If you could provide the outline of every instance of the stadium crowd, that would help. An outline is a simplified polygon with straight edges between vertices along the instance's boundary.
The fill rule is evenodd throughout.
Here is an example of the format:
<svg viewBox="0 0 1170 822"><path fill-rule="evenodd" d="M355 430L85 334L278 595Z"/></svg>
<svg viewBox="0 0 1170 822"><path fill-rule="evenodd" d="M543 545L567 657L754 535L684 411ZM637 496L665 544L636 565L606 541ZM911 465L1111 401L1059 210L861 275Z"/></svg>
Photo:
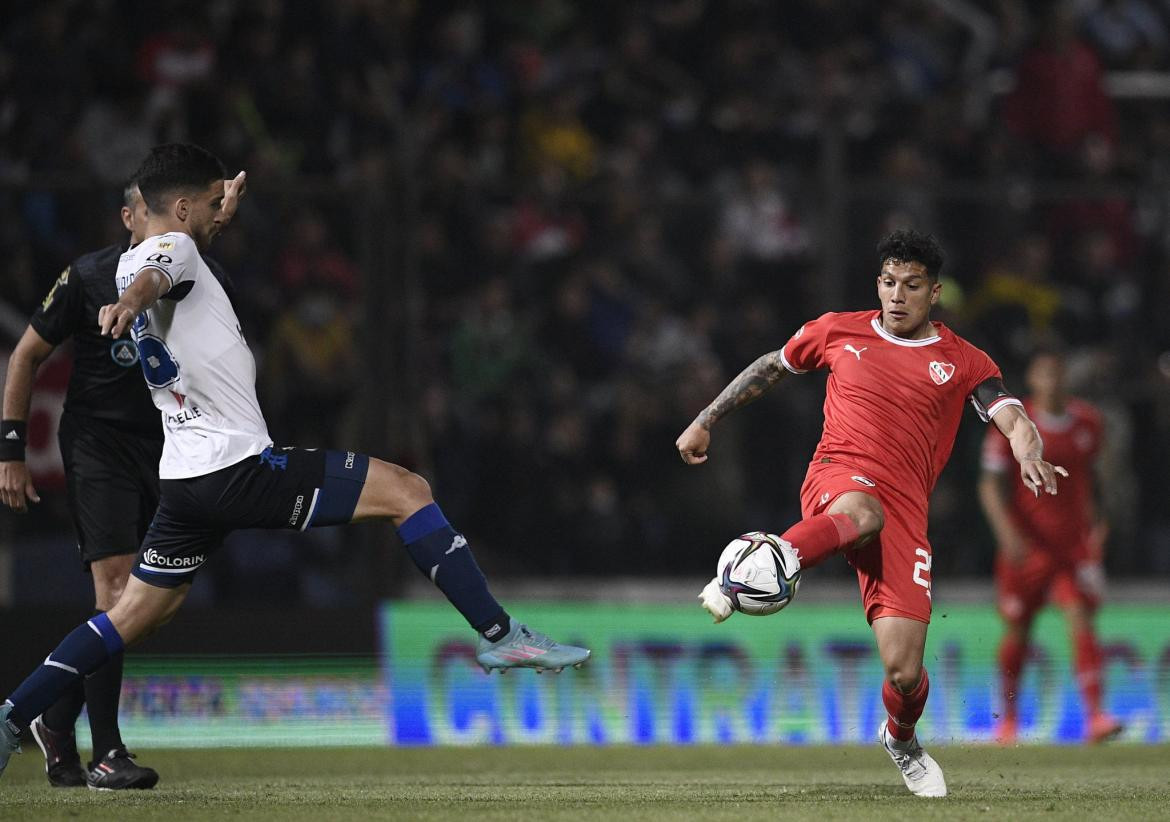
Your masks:
<svg viewBox="0 0 1170 822"><path fill-rule="evenodd" d="M1033 345L1059 338L1070 346L1077 390L1102 406L1109 420L1105 491L1112 530L1108 568L1119 575L1170 573L1170 520L1158 500L1170 446L1170 327L1160 317L1170 297L1166 179L1170 174L1170 117L1164 101L1111 94L1107 72L1167 71L1170 6L1150 0L1088 0L1066 3L821 0L648 0L578 4L562 0L502 0L492 3L361 0L317 4L224 0L203 4L45 0L12 17L0 37L0 228L6 313L24 322L62 267L77 254L122 238L116 214L122 183L152 143L183 139L206 145L253 181L241 215L212 251L237 281L237 308L261 366L261 395L275 439L309 446L354 441L363 392L404 390L368 384L363 350L382 329L364 321L362 248L371 233L398 237L420 292L392 295L418 304L406 403L422 436L390 455L422 469L495 575L706 574L721 545L741 530L776 528L799 515L791 506L821 424L817 377L793 380L726 424L707 467L686 472L672 446L679 431L736 371L822 311L873 308L874 244L885 230L908 223L937 233L949 251L942 319L993 353L1020 392L1019 370ZM971 416L934 498L932 532L938 576L987 573L993 548L972 496L981 428ZM320 566L274 592L330 603L345 587L320 583L344 549L324 541ZM388 188L408 202L392 219L368 207L367 191ZM50 507L22 529L66 531ZM266 542L264 579L283 554ZM826 260L845 255L838 285Z"/></svg>

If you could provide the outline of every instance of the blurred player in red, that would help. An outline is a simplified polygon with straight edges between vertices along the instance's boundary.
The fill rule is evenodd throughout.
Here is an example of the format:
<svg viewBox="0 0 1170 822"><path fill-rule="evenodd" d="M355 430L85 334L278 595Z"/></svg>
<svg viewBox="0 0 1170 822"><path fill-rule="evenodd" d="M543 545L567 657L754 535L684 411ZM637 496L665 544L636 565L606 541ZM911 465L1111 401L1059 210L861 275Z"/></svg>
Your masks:
<svg viewBox="0 0 1170 822"><path fill-rule="evenodd" d="M1064 360L1057 352L1044 351L1034 356L1025 375L1031 395L1024 406L1041 434L1049 458L1070 469L1070 476L1057 500L1039 500L1023 485L1008 474L1011 456L1003 438L989 435L984 443L979 498L997 541L995 570L998 593L998 607L1006 628L999 650L1003 705L996 736L1001 744L1013 744L1017 735L1017 693L1033 618L1049 598L1065 613L1074 650L1074 664L1088 716L1087 740L1097 742L1118 735L1123 725L1102 710L1101 678L1102 659L1092 620L1100 599L1103 576L1100 565L1106 528L1095 503L1093 485L1094 465L1102 439L1101 415L1090 405L1066 395Z"/></svg>
<svg viewBox="0 0 1170 822"><path fill-rule="evenodd" d="M757 398L787 375L828 368L823 434L801 489L802 519L781 535L799 554L802 568L808 568L841 551L857 571L867 621L871 624L885 672L882 694L888 717L879 728L879 741L901 771L907 787L918 796L946 796L946 784L940 767L921 747L914 731L930 690L923 655L931 608L931 546L927 539L927 500L950 454L964 406L969 399L984 420L992 420L1008 441L1024 482L1035 493L1056 494L1056 469L1042 458L1042 441L1020 402L1005 390L999 369L986 354L929 317L941 291L938 278L945 256L933 237L913 231L896 231L879 243L877 286L880 310L826 314L802 326L781 349L762 356L736 377L678 438L676 445L686 464L706 461L711 427L727 413ZM704 607L720 622L732 614L731 602L715 579L699 595Z"/></svg>

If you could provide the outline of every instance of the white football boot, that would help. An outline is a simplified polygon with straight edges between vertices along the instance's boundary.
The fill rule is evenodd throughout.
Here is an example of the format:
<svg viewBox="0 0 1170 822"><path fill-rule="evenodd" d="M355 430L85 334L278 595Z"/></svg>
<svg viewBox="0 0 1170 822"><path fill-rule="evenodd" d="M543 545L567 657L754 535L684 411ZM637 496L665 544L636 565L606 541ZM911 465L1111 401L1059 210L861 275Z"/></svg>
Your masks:
<svg viewBox="0 0 1170 822"><path fill-rule="evenodd" d="M715 623L719 623L730 617L733 612L731 600L721 591L719 578L715 577L704 587L698 597L703 607L713 618Z"/></svg>
<svg viewBox="0 0 1170 822"><path fill-rule="evenodd" d="M901 772L905 783L911 792L918 796L927 797L945 797L947 793L946 783L941 768L930 755L926 753L919 743L916 736L908 742L902 743L889 736L887 722L883 719L879 732L879 741Z"/></svg>

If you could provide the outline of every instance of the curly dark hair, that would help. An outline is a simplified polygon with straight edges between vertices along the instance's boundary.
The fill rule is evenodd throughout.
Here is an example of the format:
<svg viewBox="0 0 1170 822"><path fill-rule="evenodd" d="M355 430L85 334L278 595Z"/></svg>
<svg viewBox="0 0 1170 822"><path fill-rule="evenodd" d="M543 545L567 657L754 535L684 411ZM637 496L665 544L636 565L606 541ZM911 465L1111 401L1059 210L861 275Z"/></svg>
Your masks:
<svg viewBox="0 0 1170 822"><path fill-rule="evenodd" d="M880 265L884 265L887 259L902 263L916 262L922 264L926 269L928 277L933 281L937 281L945 260L945 253L934 236L911 229L899 229L894 231L880 241L877 247Z"/></svg>
<svg viewBox="0 0 1170 822"><path fill-rule="evenodd" d="M195 144L166 144L153 147L133 177L149 209L154 212L161 212L166 206L164 195L176 190L199 190L205 188L217 179L223 179L225 173L223 165L213 154Z"/></svg>

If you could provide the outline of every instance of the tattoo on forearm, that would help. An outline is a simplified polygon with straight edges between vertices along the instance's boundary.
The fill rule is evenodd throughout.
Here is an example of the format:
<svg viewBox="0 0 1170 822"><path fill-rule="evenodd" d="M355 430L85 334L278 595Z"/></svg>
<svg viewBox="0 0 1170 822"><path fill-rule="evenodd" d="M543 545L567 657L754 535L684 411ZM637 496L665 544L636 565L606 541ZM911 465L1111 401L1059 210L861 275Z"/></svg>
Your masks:
<svg viewBox="0 0 1170 822"><path fill-rule="evenodd" d="M696 419L700 426L707 429L729 412L758 398L784 376L785 370L781 360L780 351L774 351L760 357L740 373Z"/></svg>

